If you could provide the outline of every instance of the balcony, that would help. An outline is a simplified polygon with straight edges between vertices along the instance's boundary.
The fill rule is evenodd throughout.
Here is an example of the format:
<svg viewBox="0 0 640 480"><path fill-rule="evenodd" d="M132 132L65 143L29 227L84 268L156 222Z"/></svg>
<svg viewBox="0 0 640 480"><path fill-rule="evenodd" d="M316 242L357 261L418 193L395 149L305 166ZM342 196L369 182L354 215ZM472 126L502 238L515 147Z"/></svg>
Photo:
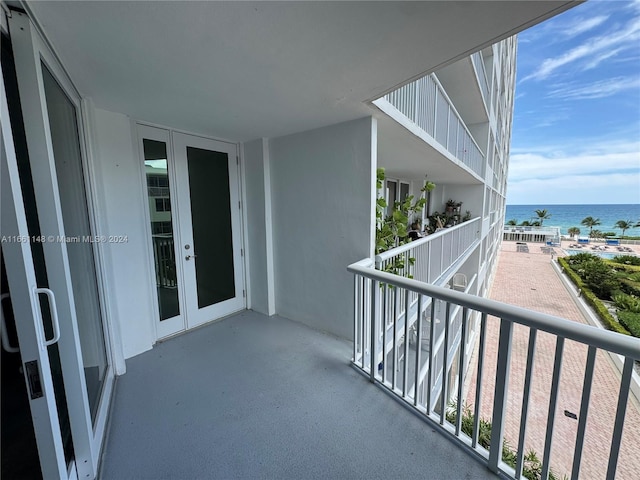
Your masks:
<svg viewBox="0 0 640 480"><path fill-rule="evenodd" d="M484 102L486 108L490 103L490 94L488 78L486 72L482 52L476 52L470 57L474 67Z"/></svg>
<svg viewBox="0 0 640 480"><path fill-rule="evenodd" d="M454 291L374 269L372 260L367 259L348 266L355 277L354 365L368 375L371 382L402 401L433 428L440 430L493 471L509 478L521 478L527 459L527 442L532 435L543 440L539 451L539 478L546 479L553 470L555 457L554 440L563 446L570 442L570 451L561 453L572 458L571 479L580 478L582 467L595 461L610 480L616 478L620 458L624 463L619 478L628 478L629 472L637 472L637 457L633 456L636 438L628 434L623 443L623 428L626 421L637 426L637 414L630 394L634 365L640 358L640 340L575 322ZM603 398L596 386L603 380L601 364L608 365L613 357L619 358L623 365L618 386ZM580 392L575 397L576 413L565 410L564 415L576 421L567 434L558 400L568 382ZM584 366L580 378L568 378L562 373L563 362ZM516 438L510 442L511 456L504 457L506 425ZM511 368L523 371L523 383L509 381ZM536 356L537 345L551 346L552 356ZM508 399L517 404L519 412L507 411ZM511 353L517 350L527 354L521 365L517 356ZM540 378L541 368L546 385L531 381ZM474 342L473 333L479 334L479 342ZM557 435L572 436L569 442ZM470 356L478 360L474 363L469 361ZM587 437L591 438L590 444L584 444ZM518 284L512 290L517 294Z"/></svg>
<svg viewBox="0 0 640 480"><path fill-rule="evenodd" d="M459 162L479 177L483 177L485 161L484 155L450 100L436 76L432 74L421 78L400 88L373 102L381 110L392 117L397 118L399 114L411 123L409 127L414 126L418 128L428 143L435 143L442 147L442 152L455 162Z"/></svg>
<svg viewBox="0 0 640 480"><path fill-rule="evenodd" d="M384 271L400 259L408 269L396 272L403 275L410 273L414 279L428 283L441 285L452 276L457 266L461 264L468 255L480 241L481 220L479 217L449 228L443 229L433 234L385 252L376 257L376 268ZM409 258L414 259L414 264L409 266Z"/></svg>
<svg viewBox="0 0 640 480"><path fill-rule="evenodd" d="M102 464L101 479L156 478L186 479L205 478L425 478L498 478L461 449L454 449L442 435L427 427L392 397L380 394L356 369L350 367L351 347L349 342L321 333L289 320L247 311L160 344L152 350L127 361L127 373L118 379Z"/></svg>

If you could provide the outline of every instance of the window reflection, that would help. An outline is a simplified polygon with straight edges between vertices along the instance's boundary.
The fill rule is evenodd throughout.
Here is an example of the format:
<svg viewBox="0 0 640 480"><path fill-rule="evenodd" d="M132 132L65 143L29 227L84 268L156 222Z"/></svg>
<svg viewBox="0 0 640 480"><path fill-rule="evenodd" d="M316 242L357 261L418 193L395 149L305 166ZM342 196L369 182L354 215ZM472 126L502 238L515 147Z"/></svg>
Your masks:
<svg viewBox="0 0 640 480"><path fill-rule="evenodd" d="M166 142L147 139L143 139L144 158L147 186L148 202L151 222L150 226L152 235L157 294L161 321L177 316L180 312L178 299L177 278L171 205L166 147Z"/></svg>

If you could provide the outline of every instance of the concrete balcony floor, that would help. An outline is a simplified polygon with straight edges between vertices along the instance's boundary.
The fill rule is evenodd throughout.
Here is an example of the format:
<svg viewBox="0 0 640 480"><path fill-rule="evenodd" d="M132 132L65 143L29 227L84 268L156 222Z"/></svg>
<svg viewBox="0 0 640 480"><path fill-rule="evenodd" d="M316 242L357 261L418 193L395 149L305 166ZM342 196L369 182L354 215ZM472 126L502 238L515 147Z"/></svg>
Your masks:
<svg viewBox="0 0 640 480"><path fill-rule="evenodd" d="M316 478L329 479L372 478L393 479L403 478L464 479L497 478L476 460L380 390L350 366L351 344L286 319L245 312L162 343L150 351L127 361L127 373L118 379L101 468L101 479L201 479Z"/></svg>

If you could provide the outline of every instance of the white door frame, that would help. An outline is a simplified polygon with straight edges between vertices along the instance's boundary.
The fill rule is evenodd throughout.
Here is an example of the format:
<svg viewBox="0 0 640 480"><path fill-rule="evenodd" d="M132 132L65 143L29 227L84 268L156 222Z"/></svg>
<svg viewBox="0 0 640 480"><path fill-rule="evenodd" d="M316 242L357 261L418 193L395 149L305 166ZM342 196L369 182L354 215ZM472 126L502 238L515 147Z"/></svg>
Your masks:
<svg viewBox="0 0 640 480"><path fill-rule="evenodd" d="M150 212L147 206L147 188L144 161L143 138L166 142L170 194L172 207L172 216L179 295L180 315L160 322L157 295L153 298L154 310L154 321L157 340L167 338L203 324L218 320L226 316L246 308L246 298L243 218L240 199L242 194L238 144L193 134L146 122L136 122L135 127L145 204L144 209L148 249L149 280L154 287L156 281L155 260L153 255ZM190 253L183 248L187 243L192 246L191 219L191 208L186 155L178 155L178 149L183 149L189 146L228 153L229 162L229 178L232 212L232 224L234 248L234 281L236 289L236 297L198 311L195 284L195 273L192 260L188 261L184 258Z"/></svg>
<svg viewBox="0 0 640 480"><path fill-rule="evenodd" d="M79 141L84 173L90 225L93 232L97 231L92 199L92 186L89 180L87 154L80 96L57 59L26 14L14 11L9 22L21 103L41 233L46 240L43 245L49 285L54 292L57 303L61 334L59 342L60 358L69 413L77 470L80 478L95 478L98 470L98 463L105 430L114 377L113 358L108 330L104 324L107 320L104 304L105 295L99 245L95 244L93 249L103 323L102 327L108 364L95 424L93 424L86 391L86 384L66 244L58 240L65 237L55 164L41 66L43 62L75 106Z"/></svg>
<svg viewBox="0 0 640 480"><path fill-rule="evenodd" d="M178 296L180 313L176 316L160 321L160 316L157 293L154 296L154 326L157 339L165 338L185 330L186 326L183 297L183 280L182 263L179 259L180 233L178 226L178 211L177 204L179 200L176 188L176 181L171 134L169 130L137 123L135 132L138 143L138 156L141 170L144 193L144 215L146 224L147 244L152 247L148 249L148 256L150 279L154 292L156 291L156 277L155 260L153 252L153 237L151 231L151 217L148 206L148 195L145 164L144 163L144 150L143 139L149 139L164 142L166 146L167 162L170 196L172 207L171 215L174 240L174 253L176 260L176 268Z"/></svg>
<svg viewBox="0 0 640 480"><path fill-rule="evenodd" d="M244 284L244 276L241 211L239 174L238 169L239 165L237 145L230 143L182 133L174 132L172 136L177 185L179 194L178 201L178 223L180 230L180 255L176 258L183 263L184 283L184 295L188 329L210 322L246 308L246 296ZM201 251L203 246L194 249L189 181L188 163L186 147L193 147L227 154L230 200L230 208L233 254L235 297L198 309L196 270L197 258L189 258ZM188 250L185 245L191 246Z"/></svg>
<svg viewBox="0 0 640 480"><path fill-rule="evenodd" d="M2 72L0 67L1 101L0 113L1 137L0 173L2 197L1 208L2 249L11 296L11 304L16 320L16 329L19 342L19 347L31 413L42 474L45 479L61 478L66 479L74 478L75 469L67 470L48 353L47 344L56 338L45 339L37 291L37 287L19 176ZM40 393L35 392L27 368L28 364L34 366L39 377ZM55 306L51 305L53 313Z"/></svg>

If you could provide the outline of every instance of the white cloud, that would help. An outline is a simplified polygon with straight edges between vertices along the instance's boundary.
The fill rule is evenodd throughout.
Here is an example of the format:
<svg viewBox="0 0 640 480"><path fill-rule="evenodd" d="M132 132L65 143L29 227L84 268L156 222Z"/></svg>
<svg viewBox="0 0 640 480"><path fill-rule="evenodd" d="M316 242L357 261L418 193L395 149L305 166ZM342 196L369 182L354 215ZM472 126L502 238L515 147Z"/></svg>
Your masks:
<svg viewBox="0 0 640 480"><path fill-rule="evenodd" d="M637 176L619 173L592 175L576 174L561 176L545 180L535 178L509 182L507 193L507 204L617 204L640 203L640 180Z"/></svg>
<svg viewBox="0 0 640 480"><path fill-rule="evenodd" d="M588 85L578 86L574 83L570 83L557 85L546 95L552 98L561 98L569 100L573 100L592 99L609 97L628 90L636 90L640 89L640 77L616 77L614 78L598 81Z"/></svg>
<svg viewBox="0 0 640 480"><path fill-rule="evenodd" d="M590 30L600 25L606 21L610 17L607 15L601 15L588 19L580 18L576 19L573 24L563 26L562 34L568 37L573 37Z"/></svg>
<svg viewBox="0 0 640 480"><path fill-rule="evenodd" d="M637 49L637 45L640 40L640 18L634 18L622 29L612 32L607 32L602 35L588 39L583 43L558 56L545 59L537 70L526 76L520 81L524 81L531 79L538 80L544 80L550 76L562 67L580 61L587 61L580 66L581 70L592 68L606 58L610 57L613 50L617 53L630 48Z"/></svg>
<svg viewBox="0 0 640 480"><path fill-rule="evenodd" d="M628 178L634 179L640 192L640 142L630 142L626 143L606 143L590 145L588 151L579 151L576 146L565 145L562 150L549 146L539 149L524 149L512 150L509 166L509 182L539 180L547 182L555 179L578 175L607 175L619 173ZM572 148L576 151L566 151Z"/></svg>

